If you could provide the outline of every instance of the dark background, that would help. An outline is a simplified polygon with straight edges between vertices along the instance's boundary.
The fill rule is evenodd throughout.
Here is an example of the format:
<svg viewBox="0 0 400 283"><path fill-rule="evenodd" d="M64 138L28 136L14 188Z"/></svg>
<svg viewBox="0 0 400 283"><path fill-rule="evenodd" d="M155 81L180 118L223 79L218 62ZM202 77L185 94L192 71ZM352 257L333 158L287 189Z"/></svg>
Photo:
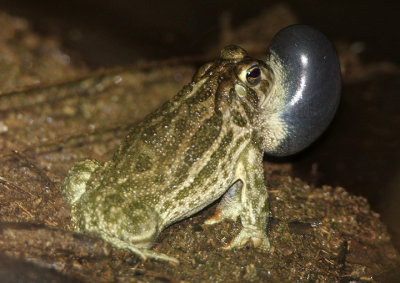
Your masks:
<svg viewBox="0 0 400 283"><path fill-rule="evenodd" d="M93 68L133 64L139 60L152 60L189 55L199 55L219 39L220 31L220 20L222 13L231 13L233 26L238 26L276 3L286 3L302 23L314 25L335 42L361 42L365 50L360 54L363 64L370 65L386 62L397 65L397 72L378 72L367 79L344 84L342 101L336 119L325 135L311 148L289 160L293 163L295 176L299 176L315 185L326 184L343 187L355 194L367 197L373 209L382 214L383 221L387 223L396 245L400 248L400 207L400 152L399 148L400 104L400 78L399 74L400 52L400 7L397 1L264 1L182 1L134 1L120 0L106 1L102 0L92 1L34 1L24 0L0 1L0 10L28 19L34 30L42 35L60 39L65 49L76 58L82 60Z"/></svg>
<svg viewBox="0 0 400 283"><path fill-rule="evenodd" d="M230 12L235 26L259 14L261 10L279 3L287 3L303 23L312 24L327 34L330 38L364 42L368 47L362 55L369 60L388 60L400 62L400 36L398 19L400 6L397 1L365 1L361 0L345 1L267 1L263 0L249 1L233 1L229 0L211 1L187 1L183 0L167 1L154 0L140 1L116 0L111 1L101 0L38 1L20 0L8 1L0 0L0 9L7 11L11 14L27 18L37 31L44 35L56 36L63 41L65 47L70 48L78 52L89 65L96 67L119 65L135 62L139 58L147 57L152 59L201 53L210 42L217 40L219 32L219 22L222 12Z"/></svg>

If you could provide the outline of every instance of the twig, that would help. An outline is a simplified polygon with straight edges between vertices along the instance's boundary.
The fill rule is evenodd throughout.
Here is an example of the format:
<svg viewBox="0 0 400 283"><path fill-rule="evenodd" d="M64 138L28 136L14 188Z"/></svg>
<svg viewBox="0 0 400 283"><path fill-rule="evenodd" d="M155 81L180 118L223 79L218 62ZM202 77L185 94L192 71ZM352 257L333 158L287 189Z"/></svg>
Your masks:
<svg viewBox="0 0 400 283"><path fill-rule="evenodd" d="M7 188L21 191L27 194L28 194L33 197L37 197L30 192L24 189L16 185L15 185L3 177L0 176L0 184L2 184Z"/></svg>

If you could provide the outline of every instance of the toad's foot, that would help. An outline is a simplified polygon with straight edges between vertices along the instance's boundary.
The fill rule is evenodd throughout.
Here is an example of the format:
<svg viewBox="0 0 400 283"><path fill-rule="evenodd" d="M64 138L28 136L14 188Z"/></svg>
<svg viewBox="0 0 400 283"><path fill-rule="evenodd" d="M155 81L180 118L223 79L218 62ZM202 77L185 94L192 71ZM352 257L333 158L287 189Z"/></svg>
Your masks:
<svg viewBox="0 0 400 283"><path fill-rule="evenodd" d="M178 260L172 257L167 256L167 255L143 248L138 247L127 243L119 239L114 238L113 237L111 242L110 239L104 239L112 243L118 248L127 250L141 258L144 261L148 259L152 259L162 261L172 262L176 264L180 264Z"/></svg>
<svg viewBox="0 0 400 283"><path fill-rule="evenodd" d="M140 257L144 262L147 258L152 259L162 261L172 262L176 264L179 264L179 261L175 258L165 255L166 254L156 252L151 250L142 250L138 249L135 251L134 252L131 248L130 251L134 253Z"/></svg>
<svg viewBox="0 0 400 283"><path fill-rule="evenodd" d="M240 247L238 248L245 246L248 242L252 243L254 247L259 248L263 250L268 251L270 247L270 244L268 239L265 233L261 231L247 228L243 228L239 234L228 244L223 247L223 249L227 249L228 250L233 248Z"/></svg>
<svg viewBox="0 0 400 283"><path fill-rule="evenodd" d="M204 222L204 224L209 225L216 224L221 222L225 219L230 219L236 221L240 214L240 209L238 209L241 205L240 200L238 196L242 187L243 187L243 181L239 180L233 184L225 194L219 204L213 215Z"/></svg>
<svg viewBox="0 0 400 283"><path fill-rule="evenodd" d="M205 225L211 225L219 223L224 220L224 218L223 214L221 210L217 208L214 214L206 220L204 222Z"/></svg>

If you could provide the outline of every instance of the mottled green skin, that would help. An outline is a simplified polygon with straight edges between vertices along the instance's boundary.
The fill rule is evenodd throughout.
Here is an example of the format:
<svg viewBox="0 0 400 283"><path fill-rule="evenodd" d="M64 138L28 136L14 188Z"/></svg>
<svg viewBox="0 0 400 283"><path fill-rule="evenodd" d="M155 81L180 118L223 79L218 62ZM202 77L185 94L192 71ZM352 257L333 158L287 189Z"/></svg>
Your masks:
<svg viewBox="0 0 400 283"><path fill-rule="evenodd" d="M260 117L260 102L265 101L270 89L271 76L270 72L263 62L249 58L244 50L235 46L228 46L221 52L221 57L214 62L204 65L195 75L192 82L184 87L176 96L133 128L111 160L103 164L90 160L85 160L74 165L64 182L63 194L72 207L72 219L76 230L97 235L119 248L125 248L144 256L162 259L172 259L147 250L165 227L179 220L194 214L226 193L219 206L216 214L205 223L212 224L227 218L236 219L240 216L243 227L242 231L227 248L242 246L249 240L263 249L268 249L269 245L265 232L267 222L268 206L262 162L263 150L263 121ZM247 69L256 64L261 70L261 81L255 85L249 84L246 80Z"/></svg>

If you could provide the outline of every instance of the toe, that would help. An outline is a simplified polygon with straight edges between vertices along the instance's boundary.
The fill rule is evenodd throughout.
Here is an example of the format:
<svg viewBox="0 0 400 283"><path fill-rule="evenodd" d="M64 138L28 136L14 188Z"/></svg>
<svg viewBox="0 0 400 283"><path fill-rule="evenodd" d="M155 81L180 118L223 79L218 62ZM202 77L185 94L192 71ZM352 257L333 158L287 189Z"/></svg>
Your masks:
<svg viewBox="0 0 400 283"><path fill-rule="evenodd" d="M213 215L214 216L212 216L205 221L204 224L209 225L215 224L221 222L223 219L222 211L219 209L217 209Z"/></svg>

